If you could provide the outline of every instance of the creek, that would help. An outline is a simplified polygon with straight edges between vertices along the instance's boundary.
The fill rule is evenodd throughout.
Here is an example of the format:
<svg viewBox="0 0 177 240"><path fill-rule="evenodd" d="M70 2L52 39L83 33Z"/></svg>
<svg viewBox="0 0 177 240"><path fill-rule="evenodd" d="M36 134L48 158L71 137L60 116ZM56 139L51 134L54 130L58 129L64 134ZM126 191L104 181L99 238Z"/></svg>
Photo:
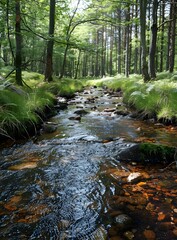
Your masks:
<svg viewBox="0 0 177 240"><path fill-rule="evenodd" d="M127 111L122 102L121 93L110 93L100 88L88 88L81 93L77 93L75 97L67 102L68 106L66 110L60 110L57 115L49 119L50 123L57 127L56 131L49 133L42 131L40 136L22 143L17 143L9 147L0 148L0 240L39 239L74 240L81 239L85 240L120 239L147 239L172 240L177 238L177 176L176 169L170 168L164 172L159 171L162 166L137 163L135 158L128 163L121 160L121 153L127 151L141 141L148 141L177 147L177 131L176 127L151 123L132 118L128 115L124 116L117 109ZM127 182L127 177L133 172L141 173L143 177L134 182ZM59 98L59 102L65 102L65 99Z"/></svg>

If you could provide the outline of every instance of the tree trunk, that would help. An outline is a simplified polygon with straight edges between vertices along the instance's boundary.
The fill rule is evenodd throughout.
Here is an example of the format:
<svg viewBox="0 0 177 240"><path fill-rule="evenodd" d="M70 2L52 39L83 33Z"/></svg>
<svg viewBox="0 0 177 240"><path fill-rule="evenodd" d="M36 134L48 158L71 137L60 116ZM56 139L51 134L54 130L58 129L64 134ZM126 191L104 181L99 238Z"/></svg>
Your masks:
<svg viewBox="0 0 177 240"><path fill-rule="evenodd" d="M77 62L75 74L74 79L77 79L78 75L79 65L80 63L81 51L80 49L79 52Z"/></svg>
<svg viewBox="0 0 177 240"><path fill-rule="evenodd" d="M156 56L156 52L157 36L157 29L158 31L157 24L157 16L158 4L158 0L154 0L153 3L152 17L151 34L151 38L149 54L149 74L152 79L155 79L156 77L156 60L155 62Z"/></svg>
<svg viewBox="0 0 177 240"><path fill-rule="evenodd" d="M122 61L121 54L122 40L122 34L121 27L119 24L118 29L118 54L117 52L118 56L118 74L121 74L121 70L122 64L121 65ZM118 19L120 25L121 23L121 10L119 9L117 10L118 14Z"/></svg>
<svg viewBox="0 0 177 240"><path fill-rule="evenodd" d="M102 30L102 43L101 58L101 77L104 77L105 75L105 29L103 25Z"/></svg>
<svg viewBox="0 0 177 240"><path fill-rule="evenodd" d="M163 23L164 23L165 19L165 0L163 0L161 6L161 12L160 10L161 14L161 20L162 28L161 33L160 48L160 72L164 71L163 70L164 50L164 33L165 27Z"/></svg>
<svg viewBox="0 0 177 240"><path fill-rule="evenodd" d="M141 65L142 75L145 83L146 82L150 80L150 78L148 72L148 65L146 59L146 52L147 54L146 45L146 14L147 4L147 0L143 0L142 2L141 0L139 1L140 5L140 26L141 30L140 34L141 44Z"/></svg>
<svg viewBox="0 0 177 240"><path fill-rule="evenodd" d="M134 52L135 50L134 55L134 73L137 74L138 72L138 25L139 24L135 23L135 48ZM135 18L138 19L138 0L136 0L135 9Z"/></svg>
<svg viewBox="0 0 177 240"><path fill-rule="evenodd" d="M128 79L129 75L129 68L130 64L129 57L130 50L129 46L130 42L130 27L128 22L130 21L130 8L129 6L126 12L126 23L127 21L126 25L127 24L125 32L126 39L125 40L126 48L125 63L125 75Z"/></svg>
<svg viewBox="0 0 177 240"><path fill-rule="evenodd" d="M16 45L16 53L15 60L16 76L16 82L17 84L22 86L23 85L22 78L22 68L21 70L22 64L22 43L21 26L21 17L20 4L20 0L16 0L15 8L16 12L16 22L15 29Z"/></svg>
<svg viewBox="0 0 177 240"><path fill-rule="evenodd" d="M45 81L49 82L53 80L52 76L53 72L53 55L54 37L55 19L55 0L50 0L50 7L49 24L49 39L47 43L47 54L46 59L45 76Z"/></svg>
<svg viewBox="0 0 177 240"><path fill-rule="evenodd" d="M173 73L172 72L174 71L175 55L175 48L176 32L176 27L177 15L176 17L177 11L177 2L176 0L172 0L171 4L172 12L172 20L173 18L171 26L171 32L170 36L171 36L170 40L169 57L169 72Z"/></svg>
<svg viewBox="0 0 177 240"><path fill-rule="evenodd" d="M109 73L111 77L113 74L113 41L114 37L113 39L114 32L113 34L113 28L111 25L110 39L110 57L108 63L109 61Z"/></svg>

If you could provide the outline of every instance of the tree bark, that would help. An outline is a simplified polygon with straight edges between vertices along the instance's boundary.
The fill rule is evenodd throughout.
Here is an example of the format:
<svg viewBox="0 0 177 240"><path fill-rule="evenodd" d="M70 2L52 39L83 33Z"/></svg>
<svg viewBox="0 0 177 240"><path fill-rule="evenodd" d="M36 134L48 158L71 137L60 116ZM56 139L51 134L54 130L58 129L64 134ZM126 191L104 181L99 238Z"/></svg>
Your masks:
<svg viewBox="0 0 177 240"><path fill-rule="evenodd" d="M147 54L146 39L146 14L147 4L147 0L143 0L142 2L141 0L139 1L140 7L140 26L141 30L140 34L141 44L141 65L142 75L145 83L146 82L150 80L150 78L148 72L148 65L146 59Z"/></svg>
<svg viewBox="0 0 177 240"><path fill-rule="evenodd" d="M126 39L125 40L126 48L125 63L125 75L128 79L129 75L129 69L130 65L129 56L130 50L129 46L130 42L130 27L128 22L130 21L130 8L129 6L126 12L126 23L127 21L126 25L127 24L125 32Z"/></svg>
<svg viewBox="0 0 177 240"><path fill-rule="evenodd" d="M55 0L50 0L50 6L49 23L49 39L47 43L47 54L46 59L45 76L45 81L49 82L53 80L52 73L53 75L53 55L54 37L55 19Z"/></svg>
<svg viewBox="0 0 177 240"><path fill-rule="evenodd" d="M157 37L157 30L158 32L157 23L157 16L158 4L158 0L154 0L153 3L152 17L151 34L151 39L149 53L149 77L150 75L151 79L155 79L156 77L156 53Z"/></svg>
<svg viewBox="0 0 177 240"><path fill-rule="evenodd" d="M21 26L21 15L20 4L20 0L16 0L15 8L16 14L15 34L16 42L16 52L15 59L16 77L16 81L17 85L23 85L22 78L22 68L21 70L22 64L22 43Z"/></svg>
<svg viewBox="0 0 177 240"><path fill-rule="evenodd" d="M160 72L164 71L163 70L164 56L164 34L165 28L163 23L165 22L165 0L163 0L161 6L161 11L159 12L161 12L160 16L161 14L161 18L162 28L161 33L160 48Z"/></svg>
<svg viewBox="0 0 177 240"><path fill-rule="evenodd" d="M177 2L176 0L172 0L171 4L172 12L172 18L173 20L171 26L171 35L170 33L171 37L170 40L169 57L169 72L171 72L171 74L174 70L175 56L175 48L176 32L176 27L177 15L176 17L177 11Z"/></svg>

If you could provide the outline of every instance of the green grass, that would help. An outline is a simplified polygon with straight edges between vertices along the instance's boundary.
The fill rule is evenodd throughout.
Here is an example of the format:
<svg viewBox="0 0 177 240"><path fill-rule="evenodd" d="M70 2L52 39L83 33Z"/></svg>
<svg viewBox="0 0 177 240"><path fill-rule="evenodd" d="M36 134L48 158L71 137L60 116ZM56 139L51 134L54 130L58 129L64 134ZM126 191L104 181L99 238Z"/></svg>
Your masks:
<svg viewBox="0 0 177 240"><path fill-rule="evenodd" d="M80 80L66 79L54 79L54 81L50 83L44 82L44 76L40 74L31 72L24 71L22 75L25 86L21 87L15 85L15 79L13 74L5 81L0 82L0 135L12 138L16 136L28 135L28 133L33 126L34 129L36 125L42 121L41 116L45 117L46 110L53 107L55 103L56 95L67 97L71 97L77 91L81 91L83 88L83 84ZM8 67L0 70L0 75L4 77L12 69ZM13 84L15 90L10 89L12 88L7 88L7 84Z"/></svg>
<svg viewBox="0 0 177 240"><path fill-rule="evenodd" d="M91 80L85 79L80 80L68 79L62 79L55 78L53 82L48 83L44 81L44 76L40 74L31 72L23 71L23 79L26 84L22 87L15 86L17 90L21 91L21 94L6 87L8 83L15 85L14 73L5 81L0 81L0 135L5 135L11 137L22 132L29 132L28 125L35 125L41 121L41 115L45 115L45 110L53 107L55 100L55 96L59 95L65 97L72 97L76 91L81 91L84 86L91 86L106 87L115 91L122 89L123 91L123 100L130 108L134 108L144 116L155 117L159 120L170 121L173 119L177 120L177 73L171 74L167 72L161 73L158 74L156 81L152 81L147 83L144 83L140 75L131 75L130 78L126 78L122 75L107 78ZM0 70L0 75L5 76L12 69L8 67Z"/></svg>
<svg viewBox="0 0 177 240"><path fill-rule="evenodd" d="M148 116L149 118L154 117L159 120L168 121L172 121L173 119L177 119L177 82L176 78L177 74L175 73L173 74L166 72L157 75L157 80L144 83L140 75L133 75L128 78L123 77L125 76L118 76L114 78L103 79L95 80L91 80L87 82L88 85L105 86L116 91L121 88L123 91L123 101L131 108L135 109L140 112L142 116Z"/></svg>

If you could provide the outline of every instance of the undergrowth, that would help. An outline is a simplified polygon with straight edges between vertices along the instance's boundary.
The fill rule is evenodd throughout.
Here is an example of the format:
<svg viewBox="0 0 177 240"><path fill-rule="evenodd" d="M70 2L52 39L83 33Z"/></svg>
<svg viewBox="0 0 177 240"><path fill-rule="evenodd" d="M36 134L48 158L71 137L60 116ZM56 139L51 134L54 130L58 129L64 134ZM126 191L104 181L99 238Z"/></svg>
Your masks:
<svg viewBox="0 0 177 240"><path fill-rule="evenodd" d="M165 122L176 122L177 116L177 81L176 79L177 73L172 74L167 72L157 74L157 79L146 83L143 82L142 78L138 75L131 75L130 78L126 78L120 75L116 77L109 79L91 80L86 83L89 85L94 85L103 87L104 86L115 91L122 89L123 91L123 100L129 107L134 109L144 117L153 118Z"/></svg>
<svg viewBox="0 0 177 240"><path fill-rule="evenodd" d="M42 122L46 114L46 110L52 109L56 101L56 96L59 95L65 97L71 97L75 92L83 89L83 85L81 81L77 80L69 79L54 79L54 81L50 83L44 82L44 76L40 74L31 72L24 71L22 75L24 83L25 83L23 87L16 86L14 77L13 73L6 81L2 80L0 83L0 136L3 136L11 138L26 136L30 136L30 131L34 132L37 124ZM5 77L10 68L5 68L1 69L0 76Z"/></svg>

